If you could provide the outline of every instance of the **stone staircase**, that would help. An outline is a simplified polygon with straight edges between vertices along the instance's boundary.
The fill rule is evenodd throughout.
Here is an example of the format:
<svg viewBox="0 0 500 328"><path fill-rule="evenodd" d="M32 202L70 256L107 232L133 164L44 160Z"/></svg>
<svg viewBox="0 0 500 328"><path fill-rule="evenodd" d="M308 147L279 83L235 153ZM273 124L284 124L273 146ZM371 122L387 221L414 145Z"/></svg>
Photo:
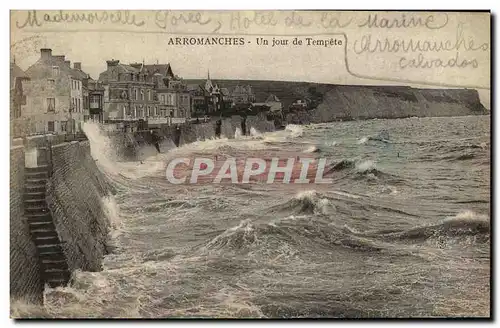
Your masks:
<svg viewBox="0 0 500 328"><path fill-rule="evenodd" d="M31 237L37 249L39 260L42 281L51 287L64 286L68 284L71 274L68 267L66 258L49 209L46 202L46 184L49 178L49 166L45 165L32 168L26 167L25 173L24 212L28 221Z"/></svg>

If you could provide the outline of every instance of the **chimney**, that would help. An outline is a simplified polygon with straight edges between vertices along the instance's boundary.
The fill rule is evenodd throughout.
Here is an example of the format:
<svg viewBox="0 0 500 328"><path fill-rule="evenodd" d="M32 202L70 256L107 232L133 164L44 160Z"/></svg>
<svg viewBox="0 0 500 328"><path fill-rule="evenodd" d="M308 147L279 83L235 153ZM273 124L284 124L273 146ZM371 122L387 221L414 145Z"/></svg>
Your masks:
<svg viewBox="0 0 500 328"><path fill-rule="evenodd" d="M109 68L115 66L117 66L119 64L119 60L115 60L114 59L106 61L108 69Z"/></svg>
<svg viewBox="0 0 500 328"><path fill-rule="evenodd" d="M43 48L39 51L41 51L41 59L44 60L50 60L52 56L52 49L47 48Z"/></svg>
<svg viewBox="0 0 500 328"><path fill-rule="evenodd" d="M70 67L72 66L70 64L72 63L68 60L66 60L64 61L67 66Z"/></svg>
<svg viewBox="0 0 500 328"><path fill-rule="evenodd" d="M75 62L74 65L74 69L81 70L81 62Z"/></svg>

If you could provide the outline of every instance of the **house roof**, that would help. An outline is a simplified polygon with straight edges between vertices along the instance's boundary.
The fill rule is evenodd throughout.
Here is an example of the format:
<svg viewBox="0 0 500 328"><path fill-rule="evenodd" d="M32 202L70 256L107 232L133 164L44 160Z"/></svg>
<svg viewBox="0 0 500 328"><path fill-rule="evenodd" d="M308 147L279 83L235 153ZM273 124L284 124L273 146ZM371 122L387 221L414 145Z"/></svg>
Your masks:
<svg viewBox="0 0 500 328"><path fill-rule="evenodd" d="M188 84L186 88L187 88L188 91L196 91L200 90L201 91L203 87L201 85L197 84Z"/></svg>
<svg viewBox="0 0 500 328"><path fill-rule="evenodd" d="M140 73L142 70L142 63L140 68L133 67L132 65L122 64L123 63L118 63L112 67L116 67L116 71L118 74L129 73ZM107 70L101 73L100 74L98 80L103 82L106 83L109 81L109 77L110 69L108 68Z"/></svg>
<svg viewBox="0 0 500 328"><path fill-rule="evenodd" d="M268 102L280 102L279 98L275 95L274 94L270 94L266 100L266 104Z"/></svg>
<svg viewBox="0 0 500 328"><path fill-rule="evenodd" d="M167 76L174 77L174 75L170 64L169 63L167 64L158 64L148 65L144 65L144 69L150 74L153 74L158 73L164 76Z"/></svg>
<svg viewBox="0 0 500 328"><path fill-rule="evenodd" d="M39 67L44 66L58 66L60 71L64 72L72 77L72 78L80 80L86 79L90 77L89 75L81 70L71 68L70 64L64 60L63 56L51 56L50 59L46 60L39 59L38 61L27 69L26 73L30 78L35 79L42 78L46 78L46 74L44 70L39 70Z"/></svg>
<svg viewBox="0 0 500 328"><path fill-rule="evenodd" d="M252 93L251 86L249 85L236 85L233 90L232 93L236 94L240 94L242 93L247 94L251 94Z"/></svg>
<svg viewBox="0 0 500 328"><path fill-rule="evenodd" d="M13 88L15 87L16 78L29 78L27 74L18 66L14 63L10 63L10 87Z"/></svg>

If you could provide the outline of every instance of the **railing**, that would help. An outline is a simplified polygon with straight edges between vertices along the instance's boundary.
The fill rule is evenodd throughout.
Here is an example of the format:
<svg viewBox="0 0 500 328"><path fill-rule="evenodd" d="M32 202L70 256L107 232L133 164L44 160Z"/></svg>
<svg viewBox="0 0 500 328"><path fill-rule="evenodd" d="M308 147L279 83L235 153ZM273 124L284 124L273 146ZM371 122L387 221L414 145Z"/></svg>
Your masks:
<svg viewBox="0 0 500 328"><path fill-rule="evenodd" d="M53 173L53 160L52 147L52 143L49 136L46 136L46 149L45 154L48 167L48 172L49 178L52 177Z"/></svg>

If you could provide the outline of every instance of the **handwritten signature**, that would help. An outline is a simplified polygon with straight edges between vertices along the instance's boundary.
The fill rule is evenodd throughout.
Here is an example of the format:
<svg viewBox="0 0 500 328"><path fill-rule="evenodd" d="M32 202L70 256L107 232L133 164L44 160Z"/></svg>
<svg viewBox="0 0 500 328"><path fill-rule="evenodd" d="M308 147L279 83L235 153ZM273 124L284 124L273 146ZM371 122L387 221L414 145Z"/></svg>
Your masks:
<svg viewBox="0 0 500 328"><path fill-rule="evenodd" d="M466 42L463 29L463 24L457 24L456 36L454 40L441 40L437 41L421 40L417 40L412 38L406 39L376 38L372 38L370 34L362 36L361 41L357 40L353 43L353 50L356 54L369 53L384 53L382 52L392 53L405 52L403 53L414 52L431 52L454 51L479 51L477 50L486 51L489 49L489 43L484 43L478 44L471 38L469 38L469 42Z"/></svg>
<svg viewBox="0 0 500 328"><path fill-rule="evenodd" d="M213 34L219 31L222 25L221 21L215 21L200 12L178 13L171 11L157 11L155 15L155 22L156 26L164 30L165 30L170 26L178 26L197 25L204 26L214 22L215 26L212 32Z"/></svg>
<svg viewBox="0 0 500 328"><path fill-rule="evenodd" d="M144 25L145 21L139 18L134 14L129 11L103 11L93 12L73 11L69 13L62 10L59 11L55 14L50 14L46 13L40 16L36 10L30 10L27 15L24 21L16 21L17 28L22 29L26 27L40 27L44 24L51 23L64 23L81 22L89 24L100 23L108 23L124 25L130 25L139 27Z"/></svg>
<svg viewBox="0 0 500 328"><path fill-rule="evenodd" d="M449 19L447 13L441 13L442 21L436 21L436 17L434 14L426 15L425 17L413 16L408 17L403 13L400 17L388 19L378 14L369 14L364 22L358 24L358 27L377 28L385 28L389 29L394 28L417 28L422 27L434 30L444 28L448 23ZM439 19L439 13L438 16Z"/></svg>

